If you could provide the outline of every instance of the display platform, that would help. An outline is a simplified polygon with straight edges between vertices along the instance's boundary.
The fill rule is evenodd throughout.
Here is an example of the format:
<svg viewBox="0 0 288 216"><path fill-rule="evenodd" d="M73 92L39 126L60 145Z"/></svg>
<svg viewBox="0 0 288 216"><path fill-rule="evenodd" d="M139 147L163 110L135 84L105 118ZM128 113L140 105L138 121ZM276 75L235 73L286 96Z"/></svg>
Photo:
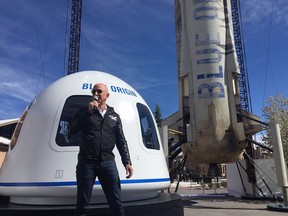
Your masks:
<svg viewBox="0 0 288 216"><path fill-rule="evenodd" d="M125 211L125 216L148 216L157 216L161 215L170 216L184 216L183 204L180 196L176 194L164 193L160 193L158 197L151 199L144 200L127 202L123 203ZM13 204L9 202L9 198L7 197L0 196L0 215L11 216L50 216L69 216L74 215L75 207L74 205L45 206L31 205L25 205ZM110 215L110 211L107 204L96 204L90 206L89 215L106 216Z"/></svg>

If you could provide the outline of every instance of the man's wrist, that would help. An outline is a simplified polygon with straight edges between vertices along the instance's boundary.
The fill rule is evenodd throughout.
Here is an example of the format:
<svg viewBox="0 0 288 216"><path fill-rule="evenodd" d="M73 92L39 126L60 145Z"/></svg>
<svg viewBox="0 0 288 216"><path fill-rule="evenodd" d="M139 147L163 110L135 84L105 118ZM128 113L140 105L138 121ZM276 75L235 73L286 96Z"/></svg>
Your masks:
<svg viewBox="0 0 288 216"><path fill-rule="evenodd" d="M131 166L132 165L130 161L128 161L125 166L130 165Z"/></svg>

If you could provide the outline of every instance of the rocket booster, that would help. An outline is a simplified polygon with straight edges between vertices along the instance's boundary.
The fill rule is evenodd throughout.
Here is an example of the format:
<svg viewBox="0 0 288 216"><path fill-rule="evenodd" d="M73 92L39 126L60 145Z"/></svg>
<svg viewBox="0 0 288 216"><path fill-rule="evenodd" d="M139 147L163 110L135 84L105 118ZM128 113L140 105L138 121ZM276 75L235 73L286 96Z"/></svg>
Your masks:
<svg viewBox="0 0 288 216"><path fill-rule="evenodd" d="M183 117L183 124L187 132L188 142L181 147L183 152L188 155L190 162L209 163L233 162L242 157L242 152L245 146L245 138L243 124L237 121L236 107L240 104L238 77L239 72L233 36L230 0L175 0L177 59L178 71L179 101L179 111Z"/></svg>

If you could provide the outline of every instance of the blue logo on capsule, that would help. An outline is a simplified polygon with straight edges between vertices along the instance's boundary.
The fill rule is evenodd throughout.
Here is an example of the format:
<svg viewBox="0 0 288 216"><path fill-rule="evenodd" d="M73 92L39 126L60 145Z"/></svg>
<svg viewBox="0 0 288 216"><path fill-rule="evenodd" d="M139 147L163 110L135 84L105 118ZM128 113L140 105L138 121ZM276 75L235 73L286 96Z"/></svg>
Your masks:
<svg viewBox="0 0 288 216"><path fill-rule="evenodd" d="M121 87L117 86L110 86L110 90L113 92L122 94L126 94L128 95L137 97L136 93L133 91L126 88ZM91 83L83 83L82 85L82 89L84 90L88 89L92 90L93 86L93 84Z"/></svg>

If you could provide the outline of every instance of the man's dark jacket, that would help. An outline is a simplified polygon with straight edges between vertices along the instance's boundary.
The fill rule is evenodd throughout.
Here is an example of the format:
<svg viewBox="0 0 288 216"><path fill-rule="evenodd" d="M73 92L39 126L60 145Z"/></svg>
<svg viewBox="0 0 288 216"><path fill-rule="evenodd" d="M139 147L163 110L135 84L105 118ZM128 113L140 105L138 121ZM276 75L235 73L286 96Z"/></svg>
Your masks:
<svg viewBox="0 0 288 216"><path fill-rule="evenodd" d="M121 156L122 162L124 166L131 163L127 142L124 135L121 121L120 116L116 113L112 107L107 106L107 111L104 116L104 119L97 109L93 109L90 113L88 110L82 113L75 116L71 123L70 130L71 133L74 134L81 130L82 134L82 139L80 144L79 159L91 159L100 161L113 160L115 157L112 151L116 145L119 152Z"/></svg>

